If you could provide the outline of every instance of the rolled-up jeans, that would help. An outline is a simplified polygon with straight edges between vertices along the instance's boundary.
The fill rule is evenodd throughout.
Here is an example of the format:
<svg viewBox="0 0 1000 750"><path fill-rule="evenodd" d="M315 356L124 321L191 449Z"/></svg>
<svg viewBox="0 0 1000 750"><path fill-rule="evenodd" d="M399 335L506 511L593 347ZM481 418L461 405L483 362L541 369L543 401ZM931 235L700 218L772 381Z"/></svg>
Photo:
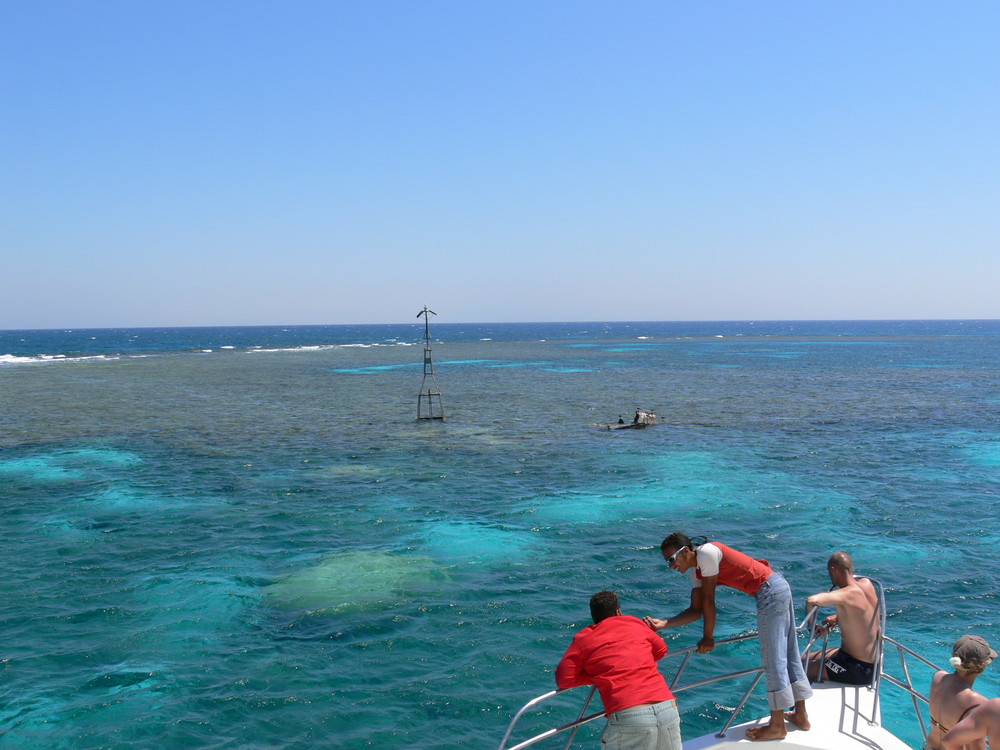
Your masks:
<svg viewBox="0 0 1000 750"><path fill-rule="evenodd" d="M680 720L675 699L656 703L628 708L608 715L608 723L601 737L601 747L610 750L681 750Z"/></svg>
<svg viewBox="0 0 1000 750"><path fill-rule="evenodd" d="M771 711L790 709L796 701L808 699L813 694L801 662L801 656L798 646L794 608L789 584L780 573L773 573L761 586L755 595L757 603L758 627L762 661L765 674L768 703Z"/></svg>

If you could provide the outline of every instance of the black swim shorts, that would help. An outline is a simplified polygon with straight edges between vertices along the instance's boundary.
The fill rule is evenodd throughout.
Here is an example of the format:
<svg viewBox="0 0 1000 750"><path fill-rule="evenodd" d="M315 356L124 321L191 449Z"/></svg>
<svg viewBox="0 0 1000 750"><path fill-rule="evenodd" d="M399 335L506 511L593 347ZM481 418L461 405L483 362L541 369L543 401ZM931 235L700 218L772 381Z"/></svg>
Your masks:
<svg viewBox="0 0 1000 750"><path fill-rule="evenodd" d="M869 685L873 680L874 664L861 661L855 658L840 648L832 657L828 657L824 662L827 672L827 679L842 683L856 685Z"/></svg>

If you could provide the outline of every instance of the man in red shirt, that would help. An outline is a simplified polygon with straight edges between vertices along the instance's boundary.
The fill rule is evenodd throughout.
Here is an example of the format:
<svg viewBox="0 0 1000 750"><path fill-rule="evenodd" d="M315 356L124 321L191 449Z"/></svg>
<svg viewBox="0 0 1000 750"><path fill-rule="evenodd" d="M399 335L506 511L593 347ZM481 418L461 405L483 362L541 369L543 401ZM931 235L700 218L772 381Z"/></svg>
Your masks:
<svg viewBox="0 0 1000 750"><path fill-rule="evenodd" d="M582 629L577 633L556 669L557 687L564 689L585 685L596 685L601 695L608 722L601 739L602 746L622 750L681 750L680 720L675 699L657 667L657 661L666 655L667 648L661 637L638 617L622 615L617 595L610 591L600 591L590 599L591 614L595 624Z"/></svg>

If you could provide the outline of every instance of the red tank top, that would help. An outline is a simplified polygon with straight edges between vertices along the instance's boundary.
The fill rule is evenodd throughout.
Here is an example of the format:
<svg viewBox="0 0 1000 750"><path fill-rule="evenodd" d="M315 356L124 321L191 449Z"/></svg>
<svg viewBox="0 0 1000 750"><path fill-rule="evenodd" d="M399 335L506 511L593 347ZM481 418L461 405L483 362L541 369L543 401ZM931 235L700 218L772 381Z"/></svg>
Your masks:
<svg viewBox="0 0 1000 750"><path fill-rule="evenodd" d="M773 573L768 561L764 559L756 560L743 553L731 548L724 544L714 541L710 543L722 550L722 559L719 565L718 585L729 586L752 596L756 594L760 587ZM698 579L702 579L701 569L696 569L696 575Z"/></svg>

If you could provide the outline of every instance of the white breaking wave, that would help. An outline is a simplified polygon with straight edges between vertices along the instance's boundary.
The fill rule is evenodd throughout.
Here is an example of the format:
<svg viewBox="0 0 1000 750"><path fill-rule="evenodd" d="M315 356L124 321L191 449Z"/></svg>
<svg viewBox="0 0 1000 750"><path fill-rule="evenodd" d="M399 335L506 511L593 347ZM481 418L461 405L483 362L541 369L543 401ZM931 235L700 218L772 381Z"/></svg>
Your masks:
<svg viewBox="0 0 1000 750"><path fill-rule="evenodd" d="M38 364L56 362L78 362L96 360L117 360L121 358L119 355L92 355L71 357L61 354L54 355L46 354L42 354L34 356L21 356L9 354L0 355L0 365L8 364L12 365L17 364Z"/></svg>
<svg viewBox="0 0 1000 750"><path fill-rule="evenodd" d="M165 351L134 354L106 354L71 356L64 354L41 354L28 356L9 354L0 354L0 366L35 364L55 362L79 362L99 360L110 361L171 355L184 353L177 351ZM246 353L279 353L312 352L336 349L407 346L419 346L416 342L400 342L386 343L366 343L310 345L287 347L265 348L257 344L245 350ZM224 345L214 349L209 348L192 350L198 353L216 353L221 350L237 350L236 346Z"/></svg>
<svg viewBox="0 0 1000 750"><path fill-rule="evenodd" d="M418 345L412 342L399 342L397 343L362 343L342 344L320 345L307 345L294 347L278 348L264 348L258 345L247 350L247 353L268 353L291 352L309 352L336 349L355 348L367 348L401 346L413 346Z"/></svg>
<svg viewBox="0 0 1000 750"><path fill-rule="evenodd" d="M259 346L255 346L251 349L247 350L247 353L266 353L289 352L304 352L324 350L338 348L338 345L311 345L309 346L304 346L280 348L263 348Z"/></svg>

